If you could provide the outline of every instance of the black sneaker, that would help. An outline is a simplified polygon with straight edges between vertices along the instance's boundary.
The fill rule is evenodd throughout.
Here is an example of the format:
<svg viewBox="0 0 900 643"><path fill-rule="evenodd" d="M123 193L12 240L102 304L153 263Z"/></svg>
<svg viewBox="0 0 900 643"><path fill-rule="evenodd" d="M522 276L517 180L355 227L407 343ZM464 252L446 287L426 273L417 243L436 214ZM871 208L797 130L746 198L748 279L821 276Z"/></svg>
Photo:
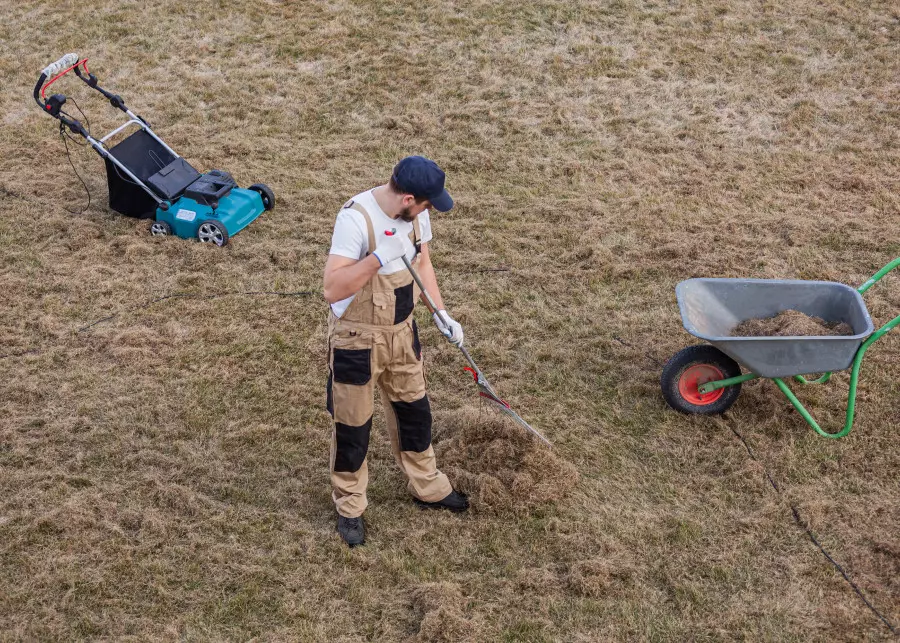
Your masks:
<svg viewBox="0 0 900 643"><path fill-rule="evenodd" d="M351 548L365 543L365 531L364 522L362 517L350 518L338 515L337 530L343 539Z"/></svg>
<svg viewBox="0 0 900 643"><path fill-rule="evenodd" d="M432 502L426 502L414 497L414 501L421 509L445 509L455 513L464 512L469 508L469 503L467 497L464 493L454 490L440 501Z"/></svg>

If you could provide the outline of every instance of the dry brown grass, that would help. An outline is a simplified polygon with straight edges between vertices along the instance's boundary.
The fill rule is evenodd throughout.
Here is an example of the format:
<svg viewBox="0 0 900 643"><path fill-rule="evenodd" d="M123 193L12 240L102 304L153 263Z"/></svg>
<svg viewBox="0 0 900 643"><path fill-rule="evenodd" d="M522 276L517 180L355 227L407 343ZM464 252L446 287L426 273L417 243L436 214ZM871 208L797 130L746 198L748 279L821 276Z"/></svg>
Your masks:
<svg viewBox="0 0 900 643"><path fill-rule="evenodd" d="M457 411L437 414L436 420L442 431L435 437L435 450L442 468L460 487L470 494L474 511L493 513L526 512L543 504L559 502L578 484L578 470L520 427L489 408L465 407Z"/></svg>
<svg viewBox="0 0 900 643"><path fill-rule="evenodd" d="M887 618L900 624L900 491L897 486L900 403L898 337L888 337L870 351L863 367L857 428L837 442L817 438L768 382L751 383L726 418L692 419L666 410L657 385L661 362L686 343L674 299L674 284L690 276L814 278L857 284L900 252L898 8L887 1L671 2L541 0L450 2L19 2L0 0L0 202L0 354L41 351L0 360L0 628L5 639L368 640L589 641L606 640L883 640L890 636L791 520L791 503ZM384 179L395 160L406 153L430 154L445 167L458 208L435 219L434 259L448 305L465 326L472 355L517 411L549 437L580 479L565 497L512 512L479 511L463 517L419 512L410 504L383 437L373 440L369 546L350 552L337 541L327 479L328 416L323 413L324 304L321 299L256 296L164 300L142 309L134 306L169 293L318 289L336 208L349 196ZM274 187L279 205L222 250L148 236L145 225L107 212L101 161L83 149L73 155L96 200L83 216L67 214L84 201L50 119L29 98L39 68L68 50L91 57L91 69L200 169L228 168L243 185L262 180ZM447 445L477 402L459 359L420 315L433 400ZM801 394L825 425L842 423L846 378ZM893 276L865 295L874 319L884 322L900 310L900 280ZM69 84L97 133L117 122L109 106ZM730 428L741 432L784 490L777 495ZM121 310L121 315L79 334L76 329Z"/></svg>
<svg viewBox="0 0 900 643"><path fill-rule="evenodd" d="M732 329L731 335L735 337L771 337L780 336L785 337L808 336L845 335L854 335L853 327L844 322L827 322L821 318L808 315L796 310L786 310L772 317L746 320L742 322Z"/></svg>

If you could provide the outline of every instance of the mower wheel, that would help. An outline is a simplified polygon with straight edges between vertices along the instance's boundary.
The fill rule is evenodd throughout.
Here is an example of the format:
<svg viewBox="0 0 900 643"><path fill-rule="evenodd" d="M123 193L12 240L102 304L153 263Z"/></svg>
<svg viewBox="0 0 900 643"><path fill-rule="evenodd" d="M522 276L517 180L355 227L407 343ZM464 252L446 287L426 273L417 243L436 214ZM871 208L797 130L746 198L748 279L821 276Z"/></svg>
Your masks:
<svg viewBox="0 0 900 643"><path fill-rule="evenodd" d="M265 211L269 211L273 209L275 205L275 198L274 193L271 188L264 184L254 184L248 187L249 190L256 191L261 194L262 199Z"/></svg>
<svg viewBox="0 0 900 643"><path fill-rule="evenodd" d="M149 229L150 234L154 236L168 236L172 234L172 229L170 225L166 222L162 221L155 221L150 224Z"/></svg>
<svg viewBox="0 0 900 643"><path fill-rule="evenodd" d="M197 237L201 243L211 243L220 247L225 246L229 240L228 232L222 224L213 220L206 220L201 222L198 228Z"/></svg>
<svg viewBox="0 0 900 643"><path fill-rule="evenodd" d="M661 387L664 399L670 407L680 412L689 414L712 415L722 414L732 406L740 394L741 385L737 384L702 395L698 390L699 386L708 382L741 376L741 368L736 362L717 348L707 345L696 345L685 348L674 355L666 364L661 375Z"/></svg>

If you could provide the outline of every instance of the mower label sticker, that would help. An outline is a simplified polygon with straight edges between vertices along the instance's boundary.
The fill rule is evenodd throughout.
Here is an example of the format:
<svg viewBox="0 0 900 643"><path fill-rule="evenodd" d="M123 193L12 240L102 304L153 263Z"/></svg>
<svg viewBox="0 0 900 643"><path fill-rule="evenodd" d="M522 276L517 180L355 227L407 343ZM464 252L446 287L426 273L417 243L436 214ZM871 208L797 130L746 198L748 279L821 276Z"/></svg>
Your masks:
<svg viewBox="0 0 900 643"><path fill-rule="evenodd" d="M183 209L179 209L174 217L177 219L187 221L194 221L196 217L196 212L189 210Z"/></svg>

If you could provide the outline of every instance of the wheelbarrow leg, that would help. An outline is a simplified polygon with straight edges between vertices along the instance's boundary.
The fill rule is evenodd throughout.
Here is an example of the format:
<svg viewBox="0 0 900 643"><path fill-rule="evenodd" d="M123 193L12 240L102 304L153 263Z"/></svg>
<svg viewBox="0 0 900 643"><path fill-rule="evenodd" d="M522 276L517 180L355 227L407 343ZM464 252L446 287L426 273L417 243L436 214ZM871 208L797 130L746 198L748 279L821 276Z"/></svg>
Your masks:
<svg viewBox="0 0 900 643"><path fill-rule="evenodd" d="M829 372L824 374L820 378L813 380L807 380L804 376L800 375L795 375L793 378L802 384L823 384L828 382L832 378L833 373Z"/></svg>
<svg viewBox="0 0 900 643"><path fill-rule="evenodd" d="M855 414L855 406L859 374L862 360L867 349L882 336L900 324L900 317L897 317L877 331L862 344L857 353L853 363L848 396L847 413L844 427L841 431L834 433L829 433L823 430L813 418L783 380L779 378L772 379L796 409L819 435L829 438L840 438L849 434L853 426ZM821 380L831 374L826 374Z"/></svg>
<svg viewBox="0 0 900 643"><path fill-rule="evenodd" d="M855 408L856 390L858 369L854 368L851 383L848 401L846 421L844 427L841 431L834 433L829 433L823 430L787 385L781 378L773 378L773 380L796 409L816 433L824 437L836 439L843 437L850 433L854 422Z"/></svg>

